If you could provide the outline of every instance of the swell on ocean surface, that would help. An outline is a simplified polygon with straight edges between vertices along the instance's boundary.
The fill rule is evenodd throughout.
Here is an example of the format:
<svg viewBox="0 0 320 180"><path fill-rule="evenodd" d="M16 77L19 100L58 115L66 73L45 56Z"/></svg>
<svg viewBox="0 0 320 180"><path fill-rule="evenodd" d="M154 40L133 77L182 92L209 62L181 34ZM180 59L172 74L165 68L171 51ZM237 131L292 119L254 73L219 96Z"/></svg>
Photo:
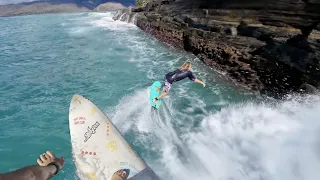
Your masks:
<svg viewBox="0 0 320 180"><path fill-rule="evenodd" d="M6 163L0 163L0 172L16 169L34 162L37 155L48 149L53 150L57 154L66 156L66 166L56 179L76 179L75 168L72 161L68 122L68 103L73 94L77 93L89 98L110 118L132 146L154 171L163 179L184 180L188 179L233 180L314 180L319 178L319 137L320 97L316 95L303 97L294 95L281 101L257 97L229 83L218 73L206 66L194 56L170 48L146 34L131 24L112 20L113 13L83 13L79 14L44 15L23 17L5 18L6 25L0 23L0 27L5 26L0 34L0 38L4 43L0 47L4 53L0 54L4 66L0 66L0 93L2 100L0 108L1 135L0 154ZM178 67L187 60L192 61L195 76L207 83L206 88L186 80L174 84L172 90L159 111L151 111L148 100L148 87L156 80L162 80L166 73ZM27 24L19 24L24 20ZM21 162L22 156L27 158Z"/></svg>

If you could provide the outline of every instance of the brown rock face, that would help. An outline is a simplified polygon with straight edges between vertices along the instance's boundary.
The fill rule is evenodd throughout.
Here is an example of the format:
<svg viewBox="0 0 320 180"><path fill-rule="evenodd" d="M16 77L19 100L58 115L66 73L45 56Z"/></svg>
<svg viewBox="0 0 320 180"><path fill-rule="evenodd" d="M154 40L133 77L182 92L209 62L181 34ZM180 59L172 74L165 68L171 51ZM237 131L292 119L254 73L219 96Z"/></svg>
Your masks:
<svg viewBox="0 0 320 180"><path fill-rule="evenodd" d="M136 17L136 25L160 40L177 48L186 50L195 54L207 65L224 72L236 82L242 84L251 89L277 96L293 91L299 91L301 87L320 87L320 35L319 31L320 15L320 0L306 0L302 1L284 0L246 0L242 1L234 0L200 0L196 1L190 0L157 0L149 3L146 7L131 10L138 13Z"/></svg>

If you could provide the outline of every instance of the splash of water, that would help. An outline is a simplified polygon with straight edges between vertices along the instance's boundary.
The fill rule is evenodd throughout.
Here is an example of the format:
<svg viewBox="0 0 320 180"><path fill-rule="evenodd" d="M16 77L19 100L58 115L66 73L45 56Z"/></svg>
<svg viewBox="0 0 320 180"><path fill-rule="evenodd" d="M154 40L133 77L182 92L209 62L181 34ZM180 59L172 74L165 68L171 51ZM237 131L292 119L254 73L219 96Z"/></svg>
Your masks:
<svg viewBox="0 0 320 180"><path fill-rule="evenodd" d="M320 166L319 155L319 144L318 131L320 127L320 96L293 97L283 102L271 103L250 103L231 105L216 113L211 114L202 119L200 128L183 131L173 124L177 121L183 121L177 117L178 109L172 105L172 100L168 98L160 110L156 112L151 111L146 97L148 90L142 90L124 98L117 107L112 119L118 125L127 124L121 128L123 133L131 130L138 131L137 136L146 137L152 144L156 144L157 148L140 147L161 155L154 159L146 159L163 179L220 179L227 180L231 179L250 180L278 180L282 179L289 180L316 180L320 174L318 170ZM129 106L133 102L139 102L134 106Z"/></svg>

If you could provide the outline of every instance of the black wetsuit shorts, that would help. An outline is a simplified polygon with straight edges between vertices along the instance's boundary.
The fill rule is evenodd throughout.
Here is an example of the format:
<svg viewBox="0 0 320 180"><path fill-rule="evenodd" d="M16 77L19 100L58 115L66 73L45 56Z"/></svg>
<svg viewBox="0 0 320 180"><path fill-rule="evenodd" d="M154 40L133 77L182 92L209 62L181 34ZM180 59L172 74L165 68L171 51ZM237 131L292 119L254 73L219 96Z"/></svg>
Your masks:
<svg viewBox="0 0 320 180"><path fill-rule="evenodd" d="M165 92L169 92L172 86L172 83L175 82L182 80L188 77L190 80L194 81L196 79L192 72L189 70L183 70L177 69L176 71L170 72L165 76L164 89Z"/></svg>

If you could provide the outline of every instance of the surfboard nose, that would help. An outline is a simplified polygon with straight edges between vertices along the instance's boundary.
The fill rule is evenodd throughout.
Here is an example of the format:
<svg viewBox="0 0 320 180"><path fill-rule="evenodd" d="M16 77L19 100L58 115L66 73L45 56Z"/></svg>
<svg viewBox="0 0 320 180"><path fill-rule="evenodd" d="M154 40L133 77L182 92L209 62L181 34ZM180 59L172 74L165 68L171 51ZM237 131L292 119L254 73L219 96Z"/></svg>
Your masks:
<svg viewBox="0 0 320 180"><path fill-rule="evenodd" d="M74 100L79 98L82 97L82 96L78 94L74 94L72 97L71 101L75 101Z"/></svg>
<svg viewBox="0 0 320 180"><path fill-rule="evenodd" d="M70 100L70 105L76 102L78 102L79 104L80 100L81 100L85 97L82 96L77 94L74 94L72 97L71 102Z"/></svg>
<svg viewBox="0 0 320 180"><path fill-rule="evenodd" d="M161 87L161 82L159 81L155 81L152 86L157 87Z"/></svg>

